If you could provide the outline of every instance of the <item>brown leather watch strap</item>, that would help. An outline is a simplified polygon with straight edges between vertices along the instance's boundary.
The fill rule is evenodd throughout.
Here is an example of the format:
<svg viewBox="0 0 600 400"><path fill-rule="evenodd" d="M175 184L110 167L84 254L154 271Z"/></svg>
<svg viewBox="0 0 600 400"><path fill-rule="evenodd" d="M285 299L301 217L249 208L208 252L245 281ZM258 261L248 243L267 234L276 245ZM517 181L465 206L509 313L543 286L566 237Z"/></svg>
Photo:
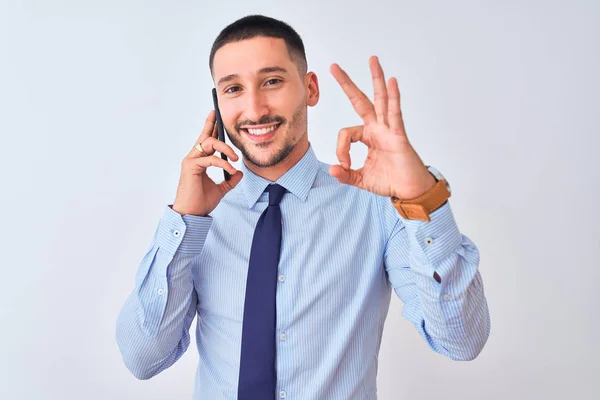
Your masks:
<svg viewBox="0 0 600 400"><path fill-rule="evenodd" d="M399 213L404 219L414 219L429 222L430 220L429 214L443 205L451 195L447 188L445 180L441 180L436 183L436 185L421 196L415 199L407 200L401 200L393 196L391 199L392 203Z"/></svg>

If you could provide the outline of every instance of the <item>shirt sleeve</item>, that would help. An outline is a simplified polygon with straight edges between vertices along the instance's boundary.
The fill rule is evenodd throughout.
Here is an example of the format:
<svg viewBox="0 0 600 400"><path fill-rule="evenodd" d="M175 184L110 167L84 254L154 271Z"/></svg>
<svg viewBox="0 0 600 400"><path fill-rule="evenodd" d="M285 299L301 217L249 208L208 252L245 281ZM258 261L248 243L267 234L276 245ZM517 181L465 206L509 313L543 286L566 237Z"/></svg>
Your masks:
<svg viewBox="0 0 600 400"><path fill-rule="evenodd" d="M189 328L196 314L197 298L193 283L192 268L197 256L202 250L213 218L188 215L182 216L169 205L165 210L148 249L137 269L133 290L129 295L118 316L116 327L116 341L126 366L138 379L148 379L167 368L177 361L188 348L190 341Z"/></svg>
<svg viewBox="0 0 600 400"><path fill-rule="evenodd" d="M384 209L386 225L392 228L384 253L384 264L390 284L403 303L402 315L412 323L431 349L454 360L471 360L477 357L485 345L490 333L490 317L481 276L478 269L480 258L478 248L468 237L460 233L451 210L449 201L429 215L432 221L406 220L402 218L389 200Z"/></svg>

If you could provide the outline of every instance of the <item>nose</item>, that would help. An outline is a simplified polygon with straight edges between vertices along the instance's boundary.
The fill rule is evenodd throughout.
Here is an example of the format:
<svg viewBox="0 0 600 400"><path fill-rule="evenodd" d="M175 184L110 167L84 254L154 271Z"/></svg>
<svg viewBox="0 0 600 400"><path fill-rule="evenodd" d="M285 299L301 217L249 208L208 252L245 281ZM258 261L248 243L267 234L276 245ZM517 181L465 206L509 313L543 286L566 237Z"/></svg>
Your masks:
<svg viewBox="0 0 600 400"><path fill-rule="evenodd" d="M263 117L269 115L269 109L268 109L265 97L260 91L248 91L246 97L245 114L246 118L252 121L257 122Z"/></svg>

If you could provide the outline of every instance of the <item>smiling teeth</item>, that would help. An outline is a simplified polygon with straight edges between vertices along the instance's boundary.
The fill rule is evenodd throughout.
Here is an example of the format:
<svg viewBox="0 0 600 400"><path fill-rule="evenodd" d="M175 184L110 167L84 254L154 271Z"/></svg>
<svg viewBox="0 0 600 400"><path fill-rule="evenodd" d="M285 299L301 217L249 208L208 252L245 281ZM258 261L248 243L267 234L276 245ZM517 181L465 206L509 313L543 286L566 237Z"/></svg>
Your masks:
<svg viewBox="0 0 600 400"><path fill-rule="evenodd" d="M260 129L247 129L248 132L253 135L264 135L271 132L277 128L279 126L277 125L271 127Z"/></svg>

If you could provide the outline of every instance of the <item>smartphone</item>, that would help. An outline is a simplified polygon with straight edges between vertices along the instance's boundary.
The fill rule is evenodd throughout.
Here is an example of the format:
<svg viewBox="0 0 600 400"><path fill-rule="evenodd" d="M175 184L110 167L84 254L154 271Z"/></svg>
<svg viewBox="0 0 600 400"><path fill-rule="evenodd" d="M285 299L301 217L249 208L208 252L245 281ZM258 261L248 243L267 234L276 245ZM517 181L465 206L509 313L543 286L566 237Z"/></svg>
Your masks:
<svg viewBox="0 0 600 400"><path fill-rule="evenodd" d="M219 110L218 103L216 88L212 88L212 95L213 99L214 109L216 113L216 120L218 136L218 140L219 140L225 143L225 130L223 124L222 118ZM230 180L231 174L227 170L223 169L224 175L224 180ZM221 158L226 161L228 160L226 154L221 153Z"/></svg>

